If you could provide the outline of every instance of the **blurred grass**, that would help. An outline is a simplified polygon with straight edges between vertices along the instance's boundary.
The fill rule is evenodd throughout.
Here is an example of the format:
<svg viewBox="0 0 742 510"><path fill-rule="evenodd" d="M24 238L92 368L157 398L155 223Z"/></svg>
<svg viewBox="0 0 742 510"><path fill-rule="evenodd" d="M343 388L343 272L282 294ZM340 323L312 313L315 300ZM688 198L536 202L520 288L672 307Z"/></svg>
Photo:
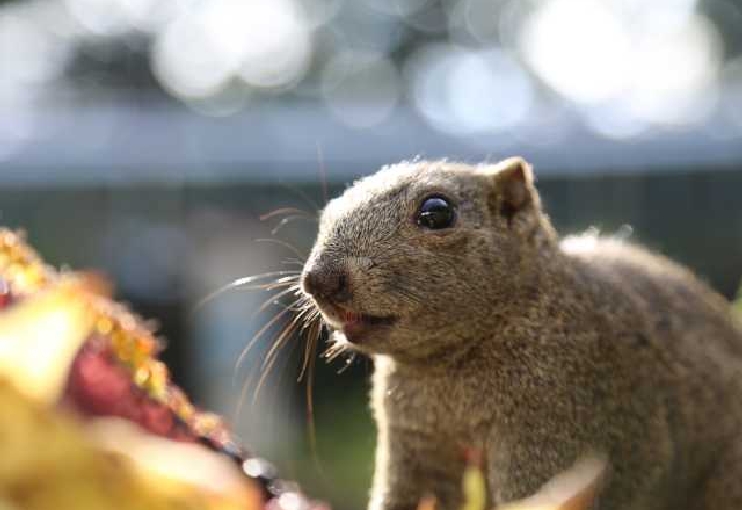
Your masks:
<svg viewBox="0 0 742 510"><path fill-rule="evenodd" d="M294 466L298 478L307 492L318 498L329 501L334 510L353 510L366 508L373 469L373 456L376 433L368 406L368 389L359 385L354 385L344 390L341 398L338 391L331 400L325 399L315 409L316 441L316 452L312 451L308 439L301 448L302 453L295 458Z"/></svg>
<svg viewBox="0 0 742 510"><path fill-rule="evenodd" d="M329 502L334 510L359 510L367 507L374 462L376 431L369 406L370 380L372 369L371 361L364 357L354 357L352 362L348 363L343 358L329 364L319 360L315 367L313 385L315 448L311 445L306 402L306 380L295 384L299 414L294 416L300 423L295 424L304 431L295 443L286 447L285 455L280 459L271 457L284 477L298 481L306 493L317 499Z"/></svg>

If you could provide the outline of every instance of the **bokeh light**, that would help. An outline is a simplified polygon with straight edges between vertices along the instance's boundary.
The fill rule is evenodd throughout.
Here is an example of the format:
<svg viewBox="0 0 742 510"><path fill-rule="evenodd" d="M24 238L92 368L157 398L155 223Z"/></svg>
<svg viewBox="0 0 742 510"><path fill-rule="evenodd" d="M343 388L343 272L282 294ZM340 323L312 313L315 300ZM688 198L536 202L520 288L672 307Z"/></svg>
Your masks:
<svg viewBox="0 0 742 510"><path fill-rule="evenodd" d="M172 20L178 15L195 5L194 0L64 0L64 4L71 15L83 28L92 33L101 36L113 36L134 30L149 31L158 30L166 23Z"/></svg>
<svg viewBox="0 0 742 510"><path fill-rule="evenodd" d="M406 70L415 106L426 119L441 130L456 133L467 133L510 128L523 121L528 114L534 98L534 90L529 77L514 58L502 50L494 48L486 51L473 51L449 45L430 45L412 56L408 61Z"/></svg>
<svg viewBox="0 0 742 510"><path fill-rule="evenodd" d="M185 12L166 27L156 41L153 53L154 70L165 87L180 97L203 97L217 94L231 79L239 77L249 85L267 88L282 86L299 79L307 68L311 54L311 42L308 29L303 23L297 6L289 0L277 0L267 3L256 0L241 2L226 0L213 0Z"/></svg>
<svg viewBox="0 0 742 510"><path fill-rule="evenodd" d="M345 124L358 127L377 125L408 103L435 129L447 133L478 134L534 125L533 103L553 95L581 117L586 127L601 136L617 139L638 136L658 127L697 125L716 112L727 83L720 82L726 53L718 27L698 9L697 0L666 0L658 3L635 0L538 0L530 3L513 0L396 0L388 2L333 0L206 0L29 0L0 6L0 94L28 94L27 84L37 82L32 94L52 93L45 85L59 78L78 47L99 47L99 41L144 37L153 75L165 91L203 114L223 116L240 112L255 91L325 103L331 113ZM718 0L729 13L740 10L725 0ZM105 61L110 55L104 52L96 58Z"/></svg>
<svg viewBox="0 0 742 510"><path fill-rule="evenodd" d="M585 105L580 108L580 112L587 126L600 135L607 138L616 139L628 139L639 135L645 132L649 127L649 123L635 114L632 110L631 106L624 101L620 100L613 100L598 104Z"/></svg>
<svg viewBox="0 0 742 510"><path fill-rule="evenodd" d="M525 57L536 73L552 88L569 99L579 102L598 102L615 96L624 90L630 77L629 61L631 50L630 36L622 25L621 21L611 11L607 2L594 2L590 0L550 0L543 3L527 22L523 30L521 43Z"/></svg>
<svg viewBox="0 0 742 510"><path fill-rule="evenodd" d="M85 29L95 34L106 35L122 32L130 28L128 12L126 8L131 3L117 0L65 0L65 4L72 15Z"/></svg>
<svg viewBox="0 0 742 510"><path fill-rule="evenodd" d="M651 35L647 35L641 48L636 51L629 70L632 77L631 88L627 95L632 109L638 116L657 123L682 124L697 121L710 112L715 103L717 93L716 88L721 63L722 49L720 41L711 23L700 15L693 15L682 25Z"/></svg>
<svg viewBox="0 0 742 510"><path fill-rule="evenodd" d="M3 83L7 85L15 83L23 87L44 82L56 78L63 67L69 55L69 49L43 27L31 20L12 13L6 13L0 12L0 74Z"/></svg>
<svg viewBox="0 0 742 510"><path fill-rule="evenodd" d="M235 27L235 32L247 34L246 41L243 40L240 76L246 83L259 87L280 87L299 80L304 75L310 62L312 46L309 29L298 6L288 0L273 0L269 2L254 0L244 22Z"/></svg>
<svg viewBox="0 0 742 510"><path fill-rule="evenodd" d="M718 33L708 19L693 12L694 1L686 0L652 3L623 0L608 2L592 2L588 0L545 0L524 24L520 41L524 57L536 74L548 85L567 99L581 105L587 121L598 133L621 137L641 132L645 123L676 125L697 122L713 111L717 96L717 83L723 50Z"/></svg>
<svg viewBox="0 0 742 510"><path fill-rule="evenodd" d="M164 87L174 95L185 98L210 96L218 92L232 76L238 67L239 62L233 53L223 54L217 52L219 36L209 29L218 30L218 27L210 27L194 12L188 12L174 21L160 34L155 43L152 55L154 72ZM223 41L221 45L223 49L228 44Z"/></svg>

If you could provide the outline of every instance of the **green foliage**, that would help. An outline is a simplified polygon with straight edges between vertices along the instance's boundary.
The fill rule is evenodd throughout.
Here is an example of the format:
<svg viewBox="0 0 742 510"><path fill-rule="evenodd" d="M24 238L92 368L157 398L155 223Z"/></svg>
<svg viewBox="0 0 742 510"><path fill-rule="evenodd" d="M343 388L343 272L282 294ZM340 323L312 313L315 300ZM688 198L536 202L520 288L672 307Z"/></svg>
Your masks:
<svg viewBox="0 0 742 510"><path fill-rule="evenodd" d="M329 502L334 510L350 510L364 508L367 504L369 490L373 469L373 457L376 433L367 402L368 389L366 385L345 385L342 392L327 391L333 398L325 400L319 399L315 406L316 451L312 451L308 443L299 449L299 455L295 450L286 466L279 466L289 479L297 479L305 491L318 499ZM335 378L346 376L333 373Z"/></svg>

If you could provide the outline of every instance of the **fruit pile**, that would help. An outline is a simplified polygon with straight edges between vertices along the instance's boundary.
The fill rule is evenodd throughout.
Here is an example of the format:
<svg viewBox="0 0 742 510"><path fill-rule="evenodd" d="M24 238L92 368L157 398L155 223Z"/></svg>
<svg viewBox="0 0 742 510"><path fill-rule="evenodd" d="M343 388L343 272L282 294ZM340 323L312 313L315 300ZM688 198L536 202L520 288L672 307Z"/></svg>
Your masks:
<svg viewBox="0 0 742 510"><path fill-rule="evenodd" d="M321 507L307 500L291 485L276 479L269 464L249 456L237 443L220 417L195 408L182 390L172 383L167 367L156 358L161 345L145 322L109 297L110 292L102 278L93 275L61 273L46 265L17 232L0 229L0 451L4 451L0 471L0 508L5 503L22 508L186 508L259 510L264 507L306 509Z"/></svg>

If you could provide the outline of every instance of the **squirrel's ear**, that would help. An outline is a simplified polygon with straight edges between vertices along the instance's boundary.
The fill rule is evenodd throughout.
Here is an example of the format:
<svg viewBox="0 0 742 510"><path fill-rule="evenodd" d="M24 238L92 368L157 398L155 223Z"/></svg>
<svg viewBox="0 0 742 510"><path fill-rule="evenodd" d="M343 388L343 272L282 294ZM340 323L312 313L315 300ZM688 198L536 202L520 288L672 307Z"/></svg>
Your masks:
<svg viewBox="0 0 742 510"><path fill-rule="evenodd" d="M534 185L534 178L531 165L521 157L512 157L485 168L483 172L493 179L495 192L500 213L510 221L515 214L539 203Z"/></svg>

